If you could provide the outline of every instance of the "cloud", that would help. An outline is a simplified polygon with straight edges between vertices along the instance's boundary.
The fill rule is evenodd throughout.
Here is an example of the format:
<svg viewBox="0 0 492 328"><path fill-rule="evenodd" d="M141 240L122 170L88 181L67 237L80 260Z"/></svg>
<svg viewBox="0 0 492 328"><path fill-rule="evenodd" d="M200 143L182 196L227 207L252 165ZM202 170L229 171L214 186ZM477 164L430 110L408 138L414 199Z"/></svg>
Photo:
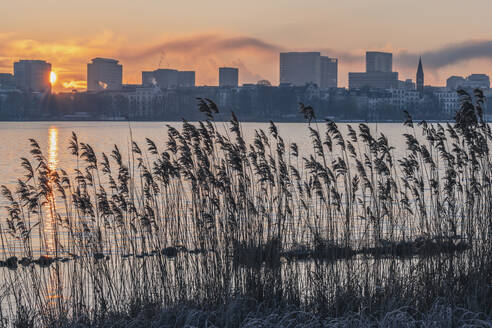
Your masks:
<svg viewBox="0 0 492 328"><path fill-rule="evenodd" d="M196 70L197 85L216 85L218 81L218 66L235 66L240 68L240 82L255 82L261 79L268 79L274 84L278 83L279 58L278 53L282 51L319 51L324 55L339 58L339 71L340 85L346 85L347 72L364 70L365 49L341 50L319 47L297 48L250 36L213 33L202 33L193 35L168 37L162 36L153 41L145 40L130 42L124 37L117 35L110 31L101 31L101 33L73 38L42 41L25 38L13 33L0 33L0 72L11 72L13 62L22 59L44 59L51 63L58 76L55 90L59 91L85 88L86 64L93 57L106 57L119 59L124 67L123 71L124 83L140 83L141 71L169 67L184 70ZM461 70L461 73L470 68L458 64L477 59L488 60L492 59L492 40L471 40L430 49L421 53L409 50L394 50L394 66L400 73L402 79L404 75L413 77L418 63L418 57L422 55L426 76L434 83L439 81L439 75ZM391 51L391 46L387 46L384 50Z"/></svg>
<svg viewBox="0 0 492 328"><path fill-rule="evenodd" d="M120 58L124 60L141 60L159 54L181 54L185 53L190 54L192 53L204 55L235 51L248 51L260 54L268 54L266 55L276 54L284 49L279 46L262 40L257 38L241 36L231 37L215 34L204 34L187 37L162 41L152 45L144 46L142 50L135 51L134 48L126 49L121 50Z"/></svg>
<svg viewBox="0 0 492 328"><path fill-rule="evenodd" d="M242 81L248 83L255 83L259 81L264 79L261 75L253 72L239 59L236 60L232 62L232 66L237 67L239 70L239 74L241 78Z"/></svg>
<svg viewBox="0 0 492 328"><path fill-rule="evenodd" d="M395 59L399 66L404 67L415 67L419 57L421 56L426 69L438 69L465 61L477 59L492 59L492 40L471 40L447 45L434 50L425 51L421 53L413 53L406 51L397 52Z"/></svg>

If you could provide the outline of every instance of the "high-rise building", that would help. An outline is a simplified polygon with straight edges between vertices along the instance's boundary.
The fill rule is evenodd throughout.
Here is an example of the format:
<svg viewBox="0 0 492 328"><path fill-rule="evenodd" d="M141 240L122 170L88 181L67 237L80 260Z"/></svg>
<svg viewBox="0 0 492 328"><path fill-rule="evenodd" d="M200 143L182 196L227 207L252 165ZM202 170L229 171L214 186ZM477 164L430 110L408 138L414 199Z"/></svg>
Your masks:
<svg viewBox="0 0 492 328"><path fill-rule="evenodd" d="M219 70L219 86L222 87L238 87L238 70L237 68L225 67L220 67Z"/></svg>
<svg viewBox="0 0 492 328"><path fill-rule="evenodd" d="M50 74L51 72L51 64L41 60L22 60L14 63L14 78L16 87L23 90L34 92L51 92Z"/></svg>
<svg viewBox="0 0 492 328"><path fill-rule="evenodd" d="M424 87L424 75L421 58L420 56L419 61L418 68L416 76L416 87L421 96L423 95Z"/></svg>
<svg viewBox="0 0 492 328"><path fill-rule="evenodd" d="M392 72L392 53L383 52L367 51L366 54L366 72Z"/></svg>
<svg viewBox="0 0 492 328"><path fill-rule="evenodd" d="M181 87L195 87L195 71L178 71L178 86Z"/></svg>
<svg viewBox="0 0 492 328"><path fill-rule="evenodd" d="M349 72L349 89L358 89L366 87L376 89L389 89L398 88L399 84L398 77L398 72L392 72L392 53L376 52L366 52L366 72Z"/></svg>
<svg viewBox="0 0 492 328"><path fill-rule="evenodd" d="M113 59L101 58L94 58L91 63L87 63L87 90L90 91L115 90L122 90L122 65L118 64L118 60Z"/></svg>
<svg viewBox="0 0 492 328"><path fill-rule="evenodd" d="M153 76L158 86L164 89L175 88L178 86L178 71L174 69L158 69L154 71L153 72Z"/></svg>
<svg viewBox="0 0 492 328"><path fill-rule="evenodd" d="M321 56L320 69L321 75L319 88L323 89L336 88L338 85L338 59L324 56Z"/></svg>
<svg viewBox="0 0 492 328"><path fill-rule="evenodd" d="M295 86L302 86L309 83L313 83L319 86L321 85L321 58L320 52L285 52L280 54L280 84L291 84Z"/></svg>

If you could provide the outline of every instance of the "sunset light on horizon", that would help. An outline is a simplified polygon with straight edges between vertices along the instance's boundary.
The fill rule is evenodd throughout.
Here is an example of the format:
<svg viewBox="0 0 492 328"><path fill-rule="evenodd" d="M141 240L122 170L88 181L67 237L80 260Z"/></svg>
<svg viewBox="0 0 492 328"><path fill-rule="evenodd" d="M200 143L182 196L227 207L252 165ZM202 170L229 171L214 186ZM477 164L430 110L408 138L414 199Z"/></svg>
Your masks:
<svg viewBox="0 0 492 328"><path fill-rule="evenodd" d="M82 90L86 88L86 65L93 57L117 58L123 66L123 83L133 84L141 82L141 71L168 68L197 71L196 85L217 85L217 67L232 66L240 68L239 83L255 83L259 80L268 80L274 85L278 84L278 52L283 51L318 51L327 56L339 58L339 86L347 86L347 72L364 70L364 54L366 50L381 50L394 52L394 68L400 72L401 79L415 78L418 57L422 56L428 83L442 86L451 74L467 75L478 72L491 73L492 43L488 14L492 9L492 3L485 1L472 1L476 5L480 5L483 9L475 12L473 21L467 20L460 1L436 1L429 3L422 0L414 1L412 5L386 0L380 0L361 4L355 1L338 1L330 2L315 0L302 3L285 0L279 8L274 0L270 3L255 1L247 3L232 3L217 0L205 3L173 3L152 1L144 5L131 1L80 2L70 1L62 3L52 0L41 3L22 0L0 4L1 12L18 12L29 6L31 11L44 18L36 28L31 15L7 16L0 24L0 68L0 72L12 72L12 63L20 59L44 59L56 67L58 78L53 87L54 91Z"/></svg>

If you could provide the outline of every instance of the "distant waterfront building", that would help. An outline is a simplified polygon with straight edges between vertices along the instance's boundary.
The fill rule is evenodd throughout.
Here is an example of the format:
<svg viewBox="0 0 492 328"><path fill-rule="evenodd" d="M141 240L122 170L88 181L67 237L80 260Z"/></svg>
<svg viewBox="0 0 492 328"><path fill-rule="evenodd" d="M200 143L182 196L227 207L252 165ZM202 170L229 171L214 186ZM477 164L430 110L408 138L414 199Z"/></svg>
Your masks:
<svg viewBox="0 0 492 328"><path fill-rule="evenodd" d="M14 88L15 86L15 80L13 75L9 73L0 73L0 89L10 88Z"/></svg>
<svg viewBox="0 0 492 328"><path fill-rule="evenodd" d="M450 115L454 114L460 107L460 101L458 93L454 90L436 90L433 94L436 98L445 114Z"/></svg>
<svg viewBox="0 0 492 328"><path fill-rule="evenodd" d="M386 73L392 72L392 53L383 52L368 51L366 54L366 73L373 72L388 72Z"/></svg>
<svg viewBox="0 0 492 328"><path fill-rule="evenodd" d="M41 60L22 60L14 63L14 78L16 87L22 90L34 92L51 92L50 74L51 72L51 64Z"/></svg>
<svg viewBox="0 0 492 328"><path fill-rule="evenodd" d="M338 84L338 59L325 56L321 56L320 52L285 52L280 54L280 84L289 84L293 86L303 86L307 84L316 84L320 89L336 88Z"/></svg>
<svg viewBox="0 0 492 328"><path fill-rule="evenodd" d="M173 69L159 69L152 71L142 71L142 85L146 87L157 86L163 89L167 89L181 87L195 87L195 71L180 71Z"/></svg>
<svg viewBox="0 0 492 328"><path fill-rule="evenodd" d="M420 93L421 97L423 96L424 88L424 74L423 70L421 57L420 56L419 61L418 68L416 76L416 88L419 93Z"/></svg>
<svg viewBox="0 0 492 328"><path fill-rule="evenodd" d="M153 76L157 85L161 88L165 89L172 88L176 88L178 85L178 71L174 69L158 69L154 71L153 72Z"/></svg>
<svg viewBox="0 0 492 328"><path fill-rule="evenodd" d="M490 80L488 75L484 74L470 74L466 79L466 81L464 85L466 87L476 89L474 88L485 89L489 89L490 87Z"/></svg>
<svg viewBox="0 0 492 328"><path fill-rule="evenodd" d="M101 58L94 58L91 63L87 63L87 91L117 90L122 90L122 65L118 64L118 60L113 59Z"/></svg>
<svg viewBox="0 0 492 328"><path fill-rule="evenodd" d="M178 86L181 87L195 87L195 71L178 71Z"/></svg>
<svg viewBox="0 0 492 328"><path fill-rule="evenodd" d="M302 86L311 83L321 86L321 57L320 52L285 52L280 54L280 84L290 84L294 86Z"/></svg>
<svg viewBox="0 0 492 328"><path fill-rule="evenodd" d="M383 52L366 52L366 72L349 72L349 89L358 89L366 87L372 89L395 89L399 87L398 72L392 72L392 54Z"/></svg>
<svg viewBox="0 0 492 328"><path fill-rule="evenodd" d="M456 90L463 86L464 85L466 80L462 77L460 76L450 76L446 81L446 88L450 90Z"/></svg>
<svg viewBox="0 0 492 328"><path fill-rule="evenodd" d="M320 59L321 60L320 65L320 74L321 74L319 87L322 89L337 88L338 84L338 59L325 56L321 56Z"/></svg>
<svg viewBox="0 0 492 328"><path fill-rule="evenodd" d="M219 70L219 86L222 87L238 87L238 70L237 68L225 67L220 67Z"/></svg>
<svg viewBox="0 0 492 328"><path fill-rule="evenodd" d="M142 85L145 87L153 86L157 84L157 83L154 76L154 72L152 71L142 71Z"/></svg>
<svg viewBox="0 0 492 328"><path fill-rule="evenodd" d="M398 78L398 72L368 72L364 73L354 72L349 72L349 89L358 89L366 87L373 89L394 89L398 88L399 83Z"/></svg>
<svg viewBox="0 0 492 328"><path fill-rule="evenodd" d="M413 79L407 79L404 81L400 81L398 82L399 84L398 88L400 89L411 90L415 90L415 83L411 80Z"/></svg>

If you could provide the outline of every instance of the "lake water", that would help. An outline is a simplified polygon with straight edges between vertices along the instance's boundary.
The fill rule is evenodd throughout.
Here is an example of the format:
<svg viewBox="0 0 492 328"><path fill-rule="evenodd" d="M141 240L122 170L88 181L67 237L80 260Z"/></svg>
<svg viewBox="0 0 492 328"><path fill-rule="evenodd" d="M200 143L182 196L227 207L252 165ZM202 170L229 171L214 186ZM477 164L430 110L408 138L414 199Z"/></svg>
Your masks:
<svg viewBox="0 0 492 328"><path fill-rule="evenodd" d="M164 150L167 139L167 124L177 128L181 126L181 122L134 122L130 123L122 122L0 122L0 185L12 185L25 173L20 166L20 157L29 157L30 144L28 139L33 138L38 142L53 167L67 169L74 168L75 160L68 150L70 139L73 131L77 134L80 142L89 143L99 156L101 152L110 153L115 144L126 154L133 136L133 140L140 144L142 149L146 149L145 138L153 139ZM300 156L312 153L312 149L307 124L301 123L277 123L280 134L286 143L293 142L298 143ZM376 124L368 124L374 132L380 132L385 134L396 151L401 151L405 147L402 135L406 128L402 124L392 123L384 123ZM247 140L251 142L256 129L268 129L269 123L243 123L242 128ZM320 131L323 135L325 129L323 123L319 123ZM338 126L345 132L347 124L342 123ZM217 123L218 127L225 126L226 123ZM358 124L353 122L352 126L356 128Z"/></svg>
<svg viewBox="0 0 492 328"><path fill-rule="evenodd" d="M131 230L129 221L119 231L120 235L106 233L102 248L94 248L89 239L82 236L86 231L73 229L71 238L65 238L61 230L54 231L48 219L43 227L46 240L45 252L32 252L33 259L45 254L61 257L52 266L34 265L20 266L15 270L3 268L0 287L10 291L3 300L3 305L12 303L19 283L27 296L26 304L38 304L41 294L43 311L54 309L60 313L72 311L74 304L83 304L90 310L98 299L110 295L114 310L118 310L134 297L134 292L152 290L162 294L156 298L165 304L172 304L184 300L206 299L204 292L219 284L221 289L246 295L251 288L259 282L265 282L264 289L269 291L268 281L282 281L289 289L285 295L294 295L307 304L321 289L330 297L335 297L335 290L351 281L360 282L360 286L383 289L391 280L412 281L413 286L425 286L420 280L428 276L436 277L449 271L441 269L442 261L437 269L429 266L425 259L415 258L373 260L363 257L348 261L325 261L322 266L319 261L283 261L279 270L266 267L258 277L250 275L249 263L234 268L228 250L216 252L210 245L204 247L199 241L193 240L191 249L174 257L157 255L168 246L178 246L193 238L197 229L202 229L185 203L180 217L173 206L169 207L169 214L159 216L160 228L148 236L144 246L139 245L145 239ZM167 149L167 124L179 129L181 122L28 122L0 122L0 185L14 187L18 178L22 178L25 172L20 165L20 157L31 158L29 137L37 140L51 169L65 169L73 179L76 160L68 149L72 131L78 135L79 141L90 144L99 157L103 151L109 155L116 143L126 160L133 139L143 150L147 148L145 137L154 140L159 151ZM313 152L307 123L278 123L277 127L287 146L292 142L298 143L300 157L309 157ZM401 123L369 124L375 138L380 132L386 135L396 158L402 158L406 148L403 133L413 133ZM8 216L5 199L0 196L0 218L2 225L2 245L7 244L7 251L0 249L0 261L11 255L25 256L19 240L11 239L5 229L5 220ZM287 236L297 229L296 240L306 241L312 237L305 218L293 215L294 225L285 229ZM247 143L252 143L256 129L268 130L269 123L243 123L242 128ZM331 216L332 223L325 219L323 211L330 208L331 202L317 212L323 217L317 221L332 226L338 237L344 234L337 229L337 216ZM366 228L371 226L357 215L353 215L353 231L360 231L358 224ZM411 229L413 217L394 223L398 230ZM172 205L183 203L174 199L173 191L166 190L167 194L159 205L165 204L170 196ZM262 218L256 214L259 224L251 229L244 223L245 235L264 225ZM53 253L54 235L59 238L62 252ZM463 272L467 262L453 263L448 265ZM275 223L276 208L266 208L267 215L273 217L270 222ZM325 125L310 125L324 135ZM102 252L109 257L95 258L96 252ZM347 124L338 124L343 133L347 131ZM218 127L226 131L227 123L217 123ZM193 253L201 246L208 252ZM414 268L426 268L426 276ZM315 199L309 210L320 205ZM213 235L206 232L203 242ZM63 216L63 205L56 210ZM48 208L44 208L45 216L49 216ZM304 214L303 209L293 209L299 213ZM218 236L217 241L223 241L225 237ZM65 263L69 255L74 257ZM246 216L237 219L246 221ZM34 242L36 249L42 248ZM295 200L291 205L297 207ZM146 253L140 252L145 247Z"/></svg>
<svg viewBox="0 0 492 328"><path fill-rule="evenodd" d="M145 138L151 138L161 152L167 148L168 133L167 124L180 130L181 122L39 122L1 122L0 127L0 136L3 140L0 144L0 185L5 185L14 190L17 179L23 178L25 172L20 165L20 158L25 157L31 159L29 138L36 139L51 169L63 169L73 177L77 163L75 158L68 149L73 131L78 135L79 142L89 143L93 148L99 158L103 152L109 155L116 144L119 148L126 162L132 140L138 143L142 150L147 149ZM308 124L304 123L277 123L279 134L283 137L288 150L289 144L294 142L298 145L300 158L310 156L313 152ZM400 157L405 148L404 140L402 135L403 131L412 132L401 124L390 123L376 124L369 124L374 136L384 133L394 148L395 156ZM247 142L252 144L255 134L255 130L262 129L268 134L269 123L242 123L242 130ZM1 196L0 203L0 215L2 222L7 218L6 199ZM323 139L326 128L324 123L317 123L310 126L319 130ZM228 123L219 122L216 127L224 132L229 130ZM11 241L10 245L16 245L10 252L23 249L18 241ZM338 126L346 134L348 124L343 123ZM357 130L358 123L353 123L352 126ZM56 210L62 213L61 206ZM47 233L54 234L53 230Z"/></svg>

